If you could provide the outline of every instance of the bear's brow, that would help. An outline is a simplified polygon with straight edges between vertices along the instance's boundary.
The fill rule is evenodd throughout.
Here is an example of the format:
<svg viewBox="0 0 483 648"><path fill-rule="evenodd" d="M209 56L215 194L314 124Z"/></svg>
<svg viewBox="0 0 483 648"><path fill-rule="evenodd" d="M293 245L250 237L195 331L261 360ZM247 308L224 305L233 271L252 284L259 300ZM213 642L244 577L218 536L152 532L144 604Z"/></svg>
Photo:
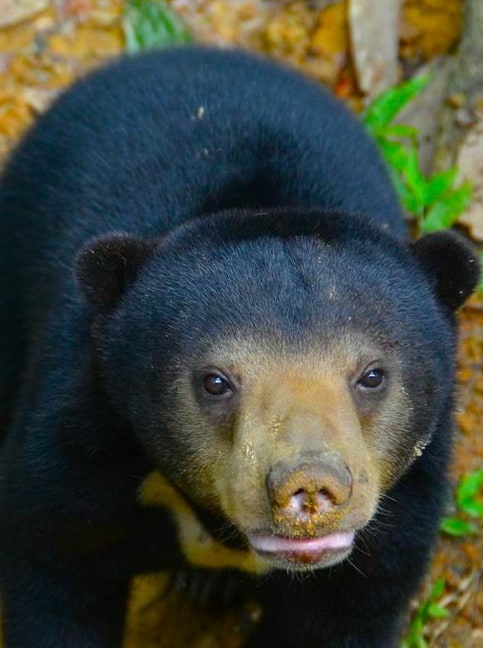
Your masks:
<svg viewBox="0 0 483 648"><path fill-rule="evenodd" d="M401 242L393 235L385 231L376 223L372 222L365 216L321 208L279 207L254 210L231 210L200 217L186 222L168 237L165 243L186 249L203 244L215 247L230 242L239 242L267 237L283 239L291 239L302 236L312 237L324 242L357 240L391 248L391 251L401 254L402 250ZM364 228L357 227L364 220Z"/></svg>

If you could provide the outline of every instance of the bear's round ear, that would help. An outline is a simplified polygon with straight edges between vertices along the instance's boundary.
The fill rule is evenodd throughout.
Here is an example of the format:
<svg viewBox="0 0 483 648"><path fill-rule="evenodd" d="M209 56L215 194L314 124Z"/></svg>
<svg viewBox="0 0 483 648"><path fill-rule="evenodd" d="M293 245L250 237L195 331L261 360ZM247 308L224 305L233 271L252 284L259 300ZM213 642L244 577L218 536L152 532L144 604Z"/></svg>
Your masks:
<svg viewBox="0 0 483 648"><path fill-rule="evenodd" d="M151 255L155 247L155 243L142 240L127 234L117 233L93 239L86 244L79 253L77 259L76 275L83 293L88 302L99 308L109 308L114 306L126 289L135 279L140 268Z"/></svg>
<svg viewBox="0 0 483 648"><path fill-rule="evenodd" d="M454 232L446 231L439 231L424 236L412 243L412 247L433 288L441 302L454 311L460 307L473 291L477 285L479 277L479 265L476 251L468 244L464 238Z"/></svg>

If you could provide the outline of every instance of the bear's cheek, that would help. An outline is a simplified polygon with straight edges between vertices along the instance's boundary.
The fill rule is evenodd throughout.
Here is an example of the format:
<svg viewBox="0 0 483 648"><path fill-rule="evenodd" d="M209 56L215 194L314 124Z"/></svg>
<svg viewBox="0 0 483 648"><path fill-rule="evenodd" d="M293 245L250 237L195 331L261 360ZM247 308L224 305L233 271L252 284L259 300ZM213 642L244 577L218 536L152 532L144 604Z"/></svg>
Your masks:
<svg viewBox="0 0 483 648"><path fill-rule="evenodd" d="M415 426L414 422L415 416L414 412L415 408L407 392L401 384L395 384L391 390L390 396L386 400L383 407L376 417L365 420L362 416L362 428L369 452L379 474L380 481L379 486L381 494L387 492L406 471L413 461L420 456L425 447L429 442L429 438L423 432L426 426ZM424 422L423 418L419 417L419 423ZM428 419L427 428L431 427Z"/></svg>

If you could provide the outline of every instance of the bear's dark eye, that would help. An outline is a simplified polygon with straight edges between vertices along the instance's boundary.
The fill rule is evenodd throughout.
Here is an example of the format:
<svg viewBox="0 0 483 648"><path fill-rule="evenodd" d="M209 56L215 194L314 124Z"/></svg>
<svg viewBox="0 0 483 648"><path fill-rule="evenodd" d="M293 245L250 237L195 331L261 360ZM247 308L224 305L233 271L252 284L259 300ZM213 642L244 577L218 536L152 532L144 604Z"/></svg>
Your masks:
<svg viewBox="0 0 483 648"><path fill-rule="evenodd" d="M365 390L372 390L380 388L384 385L385 381L385 376L383 370L379 368L373 368L366 370L357 382L357 386Z"/></svg>
<svg viewBox="0 0 483 648"><path fill-rule="evenodd" d="M230 383L226 378L219 374L215 373L207 373L203 378L202 382L204 390L212 396L222 397L223 396L227 396L232 395L233 389Z"/></svg>

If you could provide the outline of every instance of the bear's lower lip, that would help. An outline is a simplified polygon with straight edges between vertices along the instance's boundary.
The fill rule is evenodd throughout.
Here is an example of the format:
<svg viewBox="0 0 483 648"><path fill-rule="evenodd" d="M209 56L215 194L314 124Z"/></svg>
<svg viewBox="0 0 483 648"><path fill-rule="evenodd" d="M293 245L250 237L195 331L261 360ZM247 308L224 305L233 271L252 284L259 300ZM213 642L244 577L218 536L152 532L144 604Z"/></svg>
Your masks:
<svg viewBox="0 0 483 648"><path fill-rule="evenodd" d="M251 546L257 553L285 560L314 564L323 561L328 554L346 552L351 549L354 538L354 531L346 531L342 532L335 532L324 536L307 538L296 538L267 534L251 534L247 536Z"/></svg>

